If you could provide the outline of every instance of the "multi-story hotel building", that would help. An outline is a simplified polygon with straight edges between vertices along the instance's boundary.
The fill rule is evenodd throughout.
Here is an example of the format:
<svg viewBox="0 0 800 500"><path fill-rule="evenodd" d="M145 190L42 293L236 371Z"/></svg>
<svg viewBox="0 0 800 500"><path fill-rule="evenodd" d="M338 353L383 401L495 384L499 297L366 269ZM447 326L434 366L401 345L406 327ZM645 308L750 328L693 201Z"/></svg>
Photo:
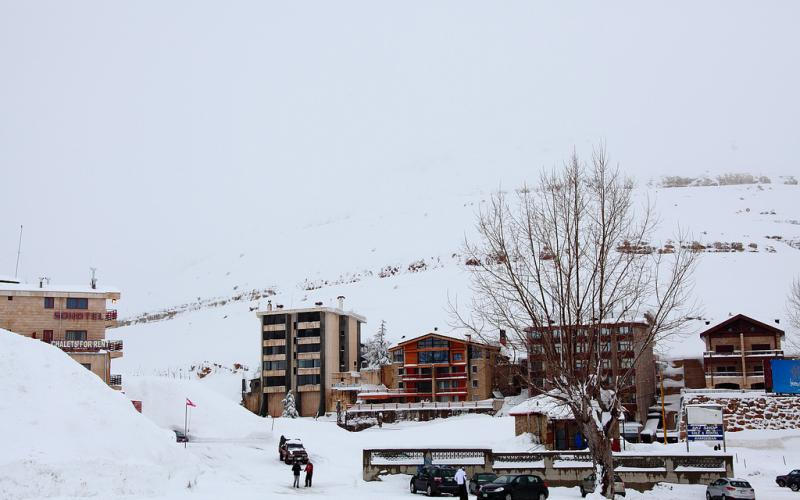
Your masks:
<svg viewBox="0 0 800 500"><path fill-rule="evenodd" d="M633 368L629 386L622 389L623 404L629 414L641 423L646 421L649 407L655 400L655 380L656 368L652 342L647 342L650 326L642 322L618 322L583 326L553 326L538 328L529 328L527 332L528 343L529 376L533 387L547 390L547 376L565 368L571 358L575 370L585 369L588 365L590 358L599 359L604 376L616 377L625 373L628 369ZM556 350L562 356L558 363L548 365L544 351L544 336L546 332L552 335ZM589 353L587 344L588 328L600 328L600 334L597 338L597 353Z"/></svg>
<svg viewBox="0 0 800 500"><path fill-rule="evenodd" d="M764 362L776 358L782 358L784 354L781 347L781 341L785 334L783 330L741 314L738 314L700 333L706 348L703 359L707 388L740 389L764 389Z"/></svg>
<svg viewBox="0 0 800 500"><path fill-rule="evenodd" d="M108 308L108 302L115 303L120 297L120 293L115 290L97 288L95 283L87 287L50 285L43 280L37 285L22 284L11 280L1 280L0 285L0 328L49 343L63 350L76 361L96 374L113 388L121 388L121 376L111 374L111 359L122 357L122 341L106 341L106 329L116 325L117 315L116 310Z"/></svg>
<svg viewBox="0 0 800 500"><path fill-rule="evenodd" d="M261 381L261 415L280 416L283 410L282 401L289 389L295 393L296 408L301 416L316 416L332 410L336 403L330 400L329 394L337 373L358 371L361 365L360 354L361 326L367 319L352 312L345 312L342 308L342 297L337 308L324 307L318 302L315 307L289 310L278 306L273 310L270 302L266 310L257 312L260 321L262 362Z"/></svg>
<svg viewBox="0 0 800 500"><path fill-rule="evenodd" d="M500 347L472 341L468 337L461 339L432 332L418 337L403 341L389 349L392 360L391 391L384 394L360 394L363 399L377 400L389 398L403 402L435 401L440 402L478 401L492 398L494 369L500 353Z"/></svg>

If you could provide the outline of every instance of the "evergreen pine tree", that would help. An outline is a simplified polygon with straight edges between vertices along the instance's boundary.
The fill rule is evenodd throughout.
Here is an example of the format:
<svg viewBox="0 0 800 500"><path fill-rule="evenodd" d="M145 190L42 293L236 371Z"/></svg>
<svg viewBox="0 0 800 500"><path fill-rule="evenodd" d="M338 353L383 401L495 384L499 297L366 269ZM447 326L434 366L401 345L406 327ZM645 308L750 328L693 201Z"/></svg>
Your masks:
<svg viewBox="0 0 800 500"><path fill-rule="evenodd" d="M296 409L295 404L295 398L291 389L287 393L285 397L282 401L283 406L284 410L283 409L282 417L291 418L296 418L299 416Z"/></svg>
<svg viewBox="0 0 800 500"><path fill-rule="evenodd" d="M388 349L389 343L386 338L387 329L386 328L386 322L382 320L379 328L375 335L366 343L365 348L364 358L367 368L374 369L390 364L391 362Z"/></svg>

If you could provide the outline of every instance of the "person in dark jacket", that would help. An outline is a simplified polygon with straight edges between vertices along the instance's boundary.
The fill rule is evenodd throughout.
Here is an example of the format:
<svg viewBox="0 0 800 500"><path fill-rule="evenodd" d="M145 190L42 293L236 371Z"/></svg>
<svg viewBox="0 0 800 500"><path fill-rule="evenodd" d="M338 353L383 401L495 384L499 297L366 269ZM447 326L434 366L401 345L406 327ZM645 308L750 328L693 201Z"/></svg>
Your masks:
<svg viewBox="0 0 800 500"><path fill-rule="evenodd" d="M292 467L292 471L294 476L294 480L293 487L295 488L299 488L299 480L301 468L300 464L298 460L295 460L293 465Z"/></svg>
<svg viewBox="0 0 800 500"><path fill-rule="evenodd" d="M306 474L305 479L305 487L312 487L313 466L312 462L309 460L306 465L304 470Z"/></svg>

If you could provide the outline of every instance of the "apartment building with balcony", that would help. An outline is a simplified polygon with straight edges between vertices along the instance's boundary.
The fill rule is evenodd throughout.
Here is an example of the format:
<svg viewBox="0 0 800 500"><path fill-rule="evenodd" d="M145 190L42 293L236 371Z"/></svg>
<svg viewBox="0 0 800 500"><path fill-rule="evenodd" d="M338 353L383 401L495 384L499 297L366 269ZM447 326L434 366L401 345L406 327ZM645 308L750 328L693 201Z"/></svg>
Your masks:
<svg viewBox="0 0 800 500"><path fill-rule="evenodd" d="M121 376L112 374L111 360L121 357L123 345L121 340L106 340L106 329L116 326L117 311L107 307L120 299L119 291L111 289L99 289L94 279L89 287L51 285L43 279L36 285L25 284L9 279L0 280L0 328L51 344L61 349L77 362L97 375L113 388L121 389Z"/></svg>
<svg viewBox="0 0 800 500"><path fill-rule="evenodd" d="M703 355L703 363L707 388L734 389L764 389L764 364L771 359L783 358L784 354L781 345L785 335L784 331L774 326L764 323L742 314L738 314L700 333L701 338L705 343L705 351Z"/></svg>
<svg viewBox="0 0 800 500"><path fill-rule="evenodd" d="M473 341L468 336L461 338L441 334L435 331L418 337L403 341L389 349L392 360L391 374L388 378L392 386L388 392L372 396L368 393L360 394L359 397L372 400L383 400L390 399L400 402L418 402L422 401L443 402L478 401L492 398L494 372L500 353L500 347Z"/></svg>
<svg viewBox="0 0 800 500"><path fill-rule="evenodd" d="M280 416L283 410L282 401L289 389L294 392L297 410L301 416L316 416L335 409L335 403L330 396L332 383L341 378L335 375L344 372L358 372L360 367L361 325L366 322L366 318L355 313L343 311L342 296L338 308L324 307L321 302L310 308L284 309L280 305L273 309L270 302L266 310L257 312L261 333L261 356L262 360L260 388L262 392L260 410L261 415Z"/></svg>
<svg viewBox="0 0 800 500"><path fill-rule="evenodd" d="M589 363L599 359L603 376L619 377L629 369L633 369L628 386L624 387L621 392L623 404L630 418L642 423L647 420L648 408L655 402L656 382L656 366L652 342L648 342L649 326L643 322L626 322L602 323L591 325L552 326L527 329L529 376L532 388L551 389L546 382L548 377L572 364L574 370L582 370L589 367ZM550 335L559 358L557 363L548 364L544 351L545 335ZM589 352L588 340L590 328L599 329L599 336L595 336L595 352Z"/></svg>

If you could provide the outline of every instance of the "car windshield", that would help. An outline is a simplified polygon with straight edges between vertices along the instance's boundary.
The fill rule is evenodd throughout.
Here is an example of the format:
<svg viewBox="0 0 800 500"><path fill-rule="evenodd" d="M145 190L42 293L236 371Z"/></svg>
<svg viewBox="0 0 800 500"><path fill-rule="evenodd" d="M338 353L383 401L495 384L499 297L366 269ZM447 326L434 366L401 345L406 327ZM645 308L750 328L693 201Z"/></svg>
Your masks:
<svg viewBox="0 0 800 500"><path fill-rule="evenodd" d="M456 473L455 469L437 469L434 474L435 477L451 478L454 477L455 473Z"/></svg>
<svg viewBox="0 0 800 500"><path fill-rule="evenodd" d="M304 447L300 444L288 444L287 446L288 448L292 448L296 449Z"/></svg>
<svg viewBox="0 0 800 500"><path fill-rule="evenodd" d="M496 478L493 482L495 484L506 484L511 482L514 478L514 476L503 475Z"/></svg>
<svg viewBox="0 0 800 500"><path fill-rule="evenodd" d="M482 474L477 474L475 477L476 480L483 481L493 481L497 476L494 474L488 474L480 473Z"/></svg>
<svg viewBox="0 0 800 500"><path fill-rule="evenodd" d="M748 482L744 481L730 481L730 484L735 487L740 488L751 488L751 486Z"/></svg>

